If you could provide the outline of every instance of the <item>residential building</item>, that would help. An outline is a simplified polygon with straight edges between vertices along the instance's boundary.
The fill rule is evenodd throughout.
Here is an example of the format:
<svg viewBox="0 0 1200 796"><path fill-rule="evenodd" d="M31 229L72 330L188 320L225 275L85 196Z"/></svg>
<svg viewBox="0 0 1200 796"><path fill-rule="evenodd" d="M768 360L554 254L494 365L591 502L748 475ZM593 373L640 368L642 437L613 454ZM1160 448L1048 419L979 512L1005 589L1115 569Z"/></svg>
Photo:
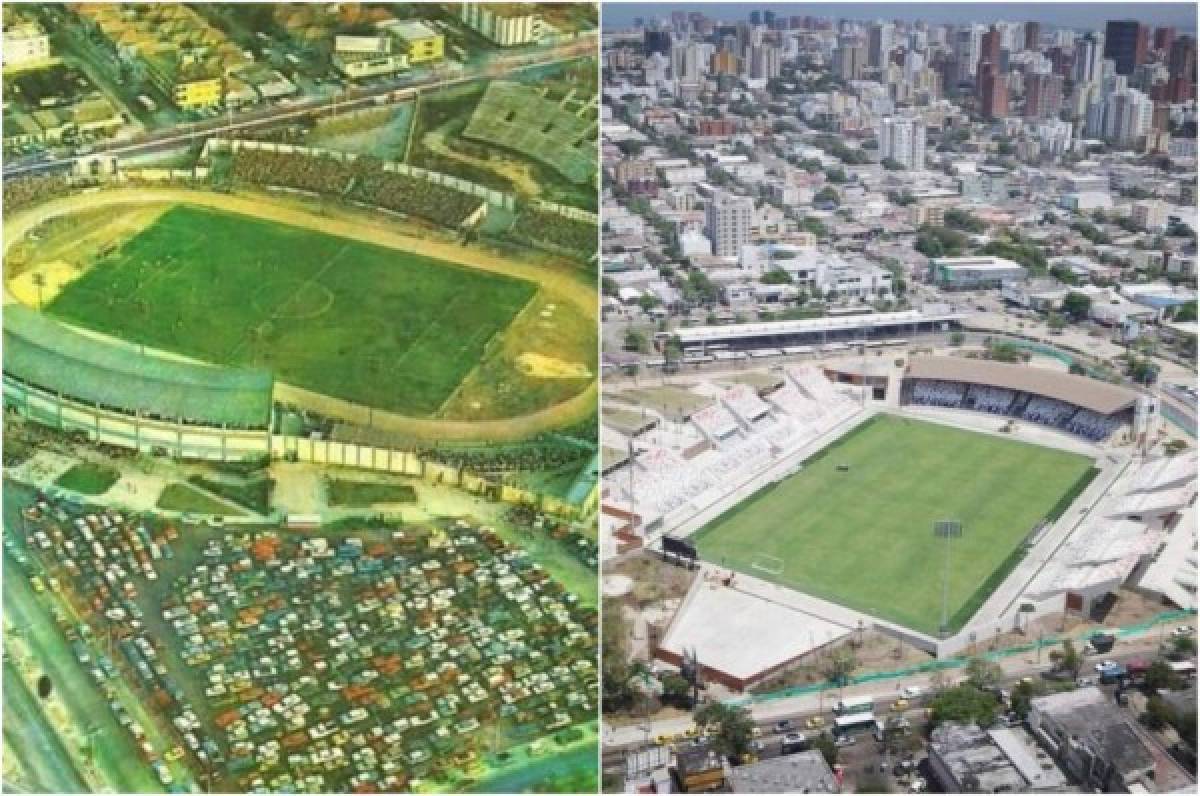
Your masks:
<svg viewBox="0 0 1200 796"><path fill-rule="evenodd" d="M32 21L19 21L10 25L6 18L3 31L3 47L0 54L5 69L24 66L46 60L50 57L50 42L47 34L40 25Z"/></svg>
<svg viewBox="0 0 1200 796"><path fill-rule="evenodd" d="M1107 792L1126 792L1154 789L1155 756L1129 716L1107 694L1093 686L1034 698L1027 718L1030 730L1059 761L1069 774L1085 786Z"/></svg>
<svg viewBox="0 0 1200 796"><path fill-rule="evenodd" d="M400 49L407 57L408 63L414 65L444 59L444 36L428 24L418 20L398 20L386 24L383 28L400 42Z"/></svg>
<svg viewBox="0 0 1200 796"><path fill-rule="evenodd" d="M1137 20L1133 19L1109 20L1106 24L1104 43L1104 57L1114 61L1116 73L1120 75L1132 75L1136 67L1145 62L1147 53L1147 34L1149 29Z"/></svg>
<svg viewBox="0 0 1200 796"><path fill-rule="evenodd" d="M1159 200L1143 200L1134 203L1131 215L1134 222L1143 229L1150 231L1160 231L1165 229L1167 223L1168 209L1167 204Z"/></svg>
<svg viewBox="0 0 1200 796"><path fill-rule="evenodd" d="M881 119L878 136L881 159L891 159L900 163L908 170L923 170L925 166L926 144L926 126L922 117L914 117L887 116Z"/></svg>
<svg viewBox="0 0 1200 796"><path fill-rule="evenodd" d="M809 750L802 752L768 759L735 767L730 770L727 779L730 790L734 793L837 793L839 788L833 773L820 751Z"/></svg>
<svg viewBox="0 0 1200 796"><path fill-rule="evenodd" d="M193 60L173 50L165 50L142 58L147 77L161 92L168 96L176 107L182 110L193 110L217 106L222 103L224 96L224 81L222 75L210 64L202 60Z"/></svg>
<svg viewBox="0 0 1200 796"><path fill-rule="evenodd" d="M886 66L891 52L895 45L895 25L891 23L877 22L870 25L868 43L868 62L871 68L879 69Z"/></svg>
<svg viewBox="0 0 1200 796"><path fill-rule="evenodd" d="M1050 119L1057 119L1062 108L1063 100L1063 87L1064 81L1061 75L1049 73L1039 73L1025 77L1025 91L1026 101L1024 113L1025 118Z"/></svg>
<svg viewBox="0 0 1200 796"><path fill-rule="evenodd" d="M706 211L706 233L713 243L713 254L722 257L737 257L743 246L751 241L751 230L754 213L754 200L748 197L736 196L723 191L718 191L709 202Z"/></svg>
<svg viewBox="0 0 1200 796"><path fill-rule="evenodd" d="M541 16L532 5L512 3L463 2L460 11L460 20L484 37L501 46L508 47L534 44L540 41L545 32L545 27ZM669 43L669 32L666 39Z"/></svg>
<svg viewBox="0 0 1200 796"><path fill-rule="evenodd" d="M993 120L1005 118L1008 113L1008 75L1000 71L997 64L990 62L981 62L978 79L980 88L980 109L983 116L988 119Z"/></svg>
<svg viewBox="0 0 1200 796"><path fill-rule="evenodd" d="M930 768L944 793L1061 792L1067 784L1065 776L1032 741L1022 728L984 730L975 725L947 722L935 728L930 738L929 751Z"/></svg>

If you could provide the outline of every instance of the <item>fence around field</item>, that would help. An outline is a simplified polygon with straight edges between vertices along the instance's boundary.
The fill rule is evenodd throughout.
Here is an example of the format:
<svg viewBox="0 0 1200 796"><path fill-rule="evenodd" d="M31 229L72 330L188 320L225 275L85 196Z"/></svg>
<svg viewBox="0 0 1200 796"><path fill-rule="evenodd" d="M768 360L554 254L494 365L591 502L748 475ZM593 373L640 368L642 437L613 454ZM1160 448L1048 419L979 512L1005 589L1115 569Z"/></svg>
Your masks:
<svg viewBox="0 0 1200 796"><path fill-rule="evenodd" d="M730 704L749 705L817 693L826 690L885 681L965 667L970 658L965 656L933 660L920 664L896 669L865 673L848 677L844 686L839 686L831 682L822 682L799 686L793 686L762 694L753 694L730 701ZM980 657L993 661L998 661L1017 655L1058 646L1065 640L1084 641L1094 630L1089 630L1083 633L1046 636L1026 643L980 654ZM1196 612L1185 610L1163 611L1146 620L1118 628L1113 631L1118 637L1125 638L1141 634L1160 625L1194 617Z"/></svg>
<svg viewBox="0 0 1200 796"><path fill-rule="evenodd" d="M272 456L292 458L297 461L354 468L422 478L432 484L454 486L476 495L490 497L507 503L535 506L542 512L569 519L576 519L594 503L595 495L585 495L579 506L562 498L509 484L500 484L474 474L462 468L424 458L413 451L332 440L316 440L300 436L273 434L270 439Z"/></svg>

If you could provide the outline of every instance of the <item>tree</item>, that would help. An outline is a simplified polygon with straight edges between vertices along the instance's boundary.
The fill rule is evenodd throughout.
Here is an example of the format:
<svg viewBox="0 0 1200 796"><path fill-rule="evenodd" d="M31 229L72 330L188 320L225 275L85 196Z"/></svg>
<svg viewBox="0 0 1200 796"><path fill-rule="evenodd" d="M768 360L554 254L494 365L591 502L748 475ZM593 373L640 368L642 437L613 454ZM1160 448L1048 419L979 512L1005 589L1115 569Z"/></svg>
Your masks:
<svg viewBox="0 0 1200 796"><path fill-rule="evenodd" d="M1157 660L1150 665L1146 671L1144 683L1146 688L1151 691L1157 691L1161 689L1171 690L1177 688L1181 684L1178 676L1164 660Z"/></svg>
<svg viewBox="0 0 1200 796"><path fill-rule="evenodd" d="M857 778L855 784L855 793L892 793L889 781L877 771L871 771Z"/></svg>
<svg viewBox="0 0 1200 796"><path fill-rule="evenodd" d="M711 740L711 746L720 753L731 758L741 758L749 751L754 725L748 709L719 702L712 702L705 705L694 714L696 725L712 728L715 724L716 731Z"/></svg>
<svg viewBox="0 0 1200 796"><path fill-rule="evenodd" d="M661 300L656 296L649 294L644 294L639 297L637 303L644 311L648 312L661 304Z"/></svg>
<svg viewBox="0 0 1200 796"><path fill-rule="evenodd" d="M859 663L854 651L844 646L832 651L824 666L824 672L830 681L840 685L844 685L849 675L858 667Z"/></svg>
<svg viewBox="0 0 1200 796"><path fill-rule="evenodd" d="M1019 348L1013 343L1005 341L997 341L991 343L988 353L988 358L996 361L1010 363L1016 363L1021 357Z"/></svg>
<svg viewBox="0 0 1200 796"><path fill-rule="evenodd" d="M628 351L641 352L645 350L647 339L644 333L636 329L631 328L626 331L624 338L624 348Z"/></svg>
<svg viewBox="0 0 1200 796"><path fill-rule="evenodd" d="M965 334L960 331L954 331L949 337L949 342L951 346L957 347L962 345L965 339Z"/></svg>
<svg viewBox="0 0 1200 796"><path fill-rule="evenodd" d="M998 686L1002 678L1004 672L999 665L982 657L974 657L969 660L965 669L968 683L980 689Z"/></svg>
<svg viewBox="0 0 1200 796"><path fill-rule="evenodd" d="M1188 635L1174 637L1172 644L1172 650L1173 654L1179 657L1186 657L1195 655L1197 651L1197 642L1194 636ZM1183 442L1183 449L1187 449L1187 443L1180 440L1177 441Z"/></svg>
<svg viewBox="0 0 1200 796"><path fill-rule="evenodd" d="M774 268L764 273L760 279L763 284L791 284L793 280L790 274L785 270L778 268Z"/></svg>
<svg viewBox="0 0 1200 796"><path fill-rule="evenodd" d="M820 752L829 766L834 766L837 762L839 749L831 735L823 732L816 737L813 742L813 748Z"/></svg>
<svg viewBox="0 0 1200 796"><path fill-rule="evenodd" d="M1075 646L1071 639L1065 639L1062 644L1061 657L1060 662L1063 670L1069 673L1073 679L1078 678L1080 671L1084 664L1084 659Z"/></svg>
<svg viewBox="0 0 1200 796"><path fill-rule="evenodd" d="M1066 327L1067 322L1063 315L1059 313L1050 313L1047 319L1047 325L1051 332L1058 333L1062 331Z"/></svg>
<svg viewBox="0 0 1200 796"><path fill-rule="evenodd" d="M945 211L944 216L945 225L951 228L961 230L975 234L983 233L987 228L987 224L966 210L954 208Z"/></svg>
<svg viewBox="0 0 1200 796"><path fill-rule="evenodd" d="M880 162L883 168L890 171L899 171L906 170L904 164L893 158L885 158Z"/></svg>
<svg viewBox="0 0 1200 796"><path fill-rule="evenodd" d="M1149 728L1153 730L1161 730L1174 721L1175 717L1174 712L1169 705L1159 695L1153 694L1147 702L1145 711L1139 719Z"/></svg>
<svg viewBox="0 0 1200 796"><path fill-rule="evenodd" d="M931 723L935 725L947 721L972 722L984 727L989 726L994 722L998 703L993 694L982 690L969 683L946 689L930 702L931 716Z"/></svg>
<svg viewBox="0 0 1200 796"><path fill-rule="evenodd" d="M1071 290L1063 300L1063 311L1075 321L1079 321L1086 320L1089 316L1091 304L1091 298L1086 294Z"/></svg>
<svg viewBox="0 0 1200 796"><path fill-rule="evenodd" d="M1033 683L1022 680L1012 690L1011 702L1012 710L1020 717L1024 719L1027 715L1031 706L1032 698L1039 694Z"/></svg>
<svg viewBox="0 0 1200 796"><path fill-rule="evenodd" d="M692 707L691 692L691 684L682 676L674 672L669 672L661 678L662 694L662 702L687 709Z"/></svg>
<svg viewBox="0 0 1200 796"><path fill-rule="evenodd" d="M835 205L840 205L840 196L837 191L831 186L825 186L814 195L814 203L832 202Z"/></svg>
<svg viewBox="0 0 1200 796"><path fill-rule="evenodd" d="M606 276L602 278L602 293L606 296L616 296L619 291L619 287L616 281L610 277Z"/></svg>

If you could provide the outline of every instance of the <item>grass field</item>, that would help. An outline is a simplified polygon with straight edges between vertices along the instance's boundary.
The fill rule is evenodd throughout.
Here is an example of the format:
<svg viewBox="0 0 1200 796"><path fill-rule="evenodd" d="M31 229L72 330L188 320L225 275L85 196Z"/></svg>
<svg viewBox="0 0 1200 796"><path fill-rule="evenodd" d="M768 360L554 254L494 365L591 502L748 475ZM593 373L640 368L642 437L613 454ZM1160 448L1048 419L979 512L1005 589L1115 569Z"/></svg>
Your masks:
<svg viewBox="0 0 1200 796"><path fill-rule="evenodd" d="M371 482L340 479L329 479L327 482L328 498L330 506L359 507L368 507L376 504L389 503L415 503L417 499L415 488L408 484L398 484L379 482Z"/></svg>
<svg viewBox="0 0 1200 796"><path fill-rule="evenodd" d="M139 343L213 363L266 367L281 381L338 398L404 414L427 415L436 411L480 362L491 339L504 331L538 291L534 283L308 230L190 206L176 206L71 283L46 307L49 313L70 322Z"/></svg>
<svg viewBox="0 0 1200 796"><path fill-rule="evenodd" d="M244 513L224 503L213 499L203 492L186 483L172 483L167 486L159 496L156 506L162 510L177 511L198 514L225 516L240 516Z"/></svg>
<svg viewBox="0 0 1200 796"><path fill-rule="evenodd" d="M57 486L86 495L99 495L108 491L120 478L120 474L116 469L102 465L88 462L84 462L73 466L59 477L55 482Z"/></svg>
<svg viewBox="0 0 1200 796"><path fill-rule="evenodd" d="M949 609L952 629L963 625L1020 559L1024 539L1039 521L1059 514L1095 473L1090 459L1081 455L889 415L878 415L811 459L796 475L761 491L702 529L695 537L700 555L706 560L772 580L929 634L938 632L941 618L944 543L934 538L933 523L943 518L962 521L964 536L951 542Z"/></svg>

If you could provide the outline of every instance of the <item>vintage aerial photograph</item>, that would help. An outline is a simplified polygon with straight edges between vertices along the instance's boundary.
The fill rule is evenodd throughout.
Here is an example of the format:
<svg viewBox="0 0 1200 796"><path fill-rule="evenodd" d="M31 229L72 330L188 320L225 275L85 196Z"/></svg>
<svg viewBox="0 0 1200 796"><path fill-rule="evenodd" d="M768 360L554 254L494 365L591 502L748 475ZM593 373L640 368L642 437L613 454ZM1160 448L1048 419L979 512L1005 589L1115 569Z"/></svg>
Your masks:
<svg viewBox="0 0 1200 796"><path fill-rule="evenodd" d="M18 792L596 792L598 784L598 262L599 8L593 3L237 3L6 3L3 9L3 789Z"/></svg>
<svg viewBox="0 0 1200 796"><path fill-rule="evenodd" d="M604 3L602 11L602 390L601 403L602 785L604 792L863 793L1196 792L1197 10L1196 3L857 3Z"/></svg>

